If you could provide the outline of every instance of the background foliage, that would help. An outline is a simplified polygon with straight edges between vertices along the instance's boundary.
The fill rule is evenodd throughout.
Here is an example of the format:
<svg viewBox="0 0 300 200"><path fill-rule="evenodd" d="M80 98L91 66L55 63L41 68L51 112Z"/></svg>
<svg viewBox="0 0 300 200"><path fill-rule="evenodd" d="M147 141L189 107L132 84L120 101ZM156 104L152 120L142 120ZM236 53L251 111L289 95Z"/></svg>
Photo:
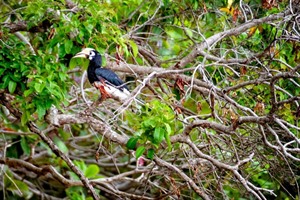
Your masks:
<svg viewBox="0 0 300 200"><path fill-rule="evenodd" d="M298 199L300 195L299 183L300 141L299 137L300 97L300 13L298 0L250 1L168 1L113 0L109 1L66 1L43 0L27 1L5 0L0 2L0 96L1 194L3 199L94 199L213 199ZM111 99L96 105L99 93L87 83L81 89L80 81L87 64L70 59L84 47L92 47L102 53L106 67L118 72L133 92L127 102L118 102ZM133 100L137 97L146 104L138 107Z"/></svg>

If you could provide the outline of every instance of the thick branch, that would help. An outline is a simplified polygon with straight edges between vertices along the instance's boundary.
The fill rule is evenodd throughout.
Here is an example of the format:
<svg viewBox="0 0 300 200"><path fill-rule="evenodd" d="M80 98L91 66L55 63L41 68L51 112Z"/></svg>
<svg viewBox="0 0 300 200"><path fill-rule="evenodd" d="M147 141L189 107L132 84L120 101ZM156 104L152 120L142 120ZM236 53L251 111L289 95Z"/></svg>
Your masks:
<svg viewBox="0 0 300 200"><path fill-rule="evenodd" d="M93 127L94 130L101 134L106 138L111 141L115 142L121 145L126 145L128 138L128 137L119 134L114 131L107 125L101 121L96 119L90 115L86 114L57 114L57 112L56 108L51 108L50 114L47 116L47 120L52 124L55 126L61 127L65 124L88 124Z"/></svg>

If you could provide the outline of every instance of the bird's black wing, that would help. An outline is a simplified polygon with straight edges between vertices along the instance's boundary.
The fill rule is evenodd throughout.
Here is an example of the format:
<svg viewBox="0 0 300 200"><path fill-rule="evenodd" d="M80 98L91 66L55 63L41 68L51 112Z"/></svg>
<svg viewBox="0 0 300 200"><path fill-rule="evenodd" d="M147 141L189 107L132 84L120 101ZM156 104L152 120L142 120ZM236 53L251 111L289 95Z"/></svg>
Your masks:
<svg viewBox="0 0 300 200"><path fill-rule="evenodd" d="M99 80L100 81L104 79L105 83L111 84L112 85L121 90L126 89L128 90L128 88L126 84L119 78L117 74L112 71L108 69L102 68L97 68L95 71L95 73L97 77Z"/></svg>

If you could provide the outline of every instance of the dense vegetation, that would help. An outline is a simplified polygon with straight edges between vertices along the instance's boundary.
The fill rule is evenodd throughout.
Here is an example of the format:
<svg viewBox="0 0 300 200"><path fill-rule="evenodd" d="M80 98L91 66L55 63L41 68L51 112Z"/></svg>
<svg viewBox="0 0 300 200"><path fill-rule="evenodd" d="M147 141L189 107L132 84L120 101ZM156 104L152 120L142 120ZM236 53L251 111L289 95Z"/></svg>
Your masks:
<svg viewBox="0 0 300 200"><path fill-rule="evenodd" d="M157 199L300 199L300 193L300 45L300 0L198 1L194 0L178 1L165 0L157 1L127 0L96 1L44 0L3 0L0 4L0 134L0 167L0 198L5 199ZM84 74L88 63L78 59L70 59L84 47L96 48L103 56L105 67L112 69L120 75L132 91L131 97L124 102L108 99L99 103L99 92L90 86ZM135 103L136 98L144 101L146 105L140 106Z"/></svg>

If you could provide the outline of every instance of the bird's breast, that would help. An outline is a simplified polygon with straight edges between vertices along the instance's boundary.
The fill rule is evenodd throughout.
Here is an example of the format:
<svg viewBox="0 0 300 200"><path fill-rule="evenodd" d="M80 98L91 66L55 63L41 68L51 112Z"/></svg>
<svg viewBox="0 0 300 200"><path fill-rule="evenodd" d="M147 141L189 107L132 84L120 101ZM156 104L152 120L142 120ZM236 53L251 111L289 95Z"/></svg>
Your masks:
<svg viewBox="0 0 300 200"><path fill-rule="evenodd" d="M96 69L93 69L89 67L87 71L88 79L91 84L92 84L97 81L100 81L96 75L95 70Z"/></svg>

